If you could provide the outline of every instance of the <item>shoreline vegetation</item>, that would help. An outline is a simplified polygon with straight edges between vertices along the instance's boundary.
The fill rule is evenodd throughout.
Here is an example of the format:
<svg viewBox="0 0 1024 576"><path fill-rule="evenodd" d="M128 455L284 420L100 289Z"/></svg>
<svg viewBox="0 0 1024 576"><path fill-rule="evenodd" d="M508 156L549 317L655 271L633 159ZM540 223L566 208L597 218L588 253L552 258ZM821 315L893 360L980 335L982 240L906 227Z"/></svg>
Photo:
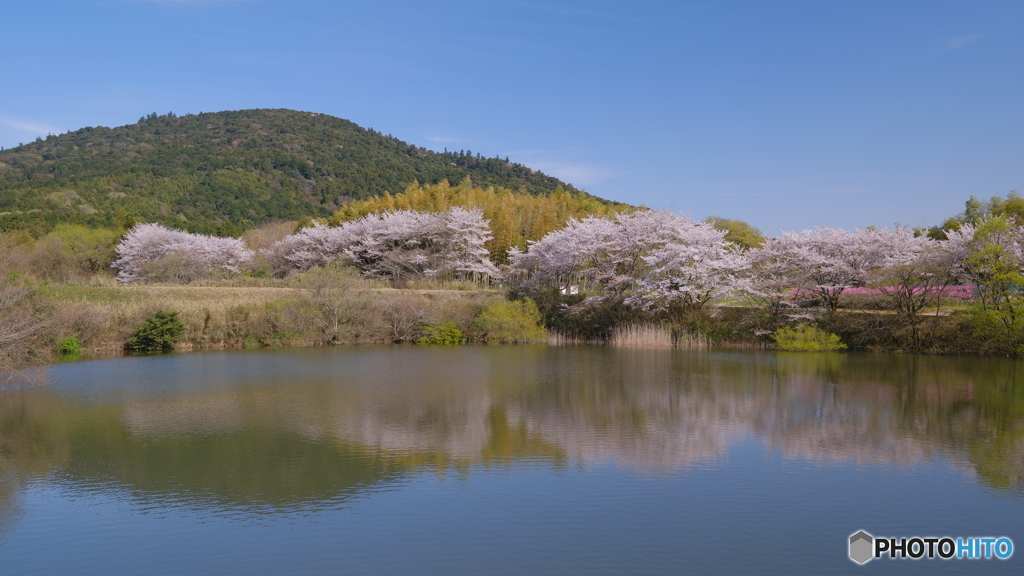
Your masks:
<svg viewBox="0 0 1024 576"><path fill-rule="evenodd" d="M435 345L544 343L552 345L603 344L619 347L703 349L714 347L800 351L854 350L1020 356L1024 347L1024 201L1015 193L983 203L970 199L964 212L931 229L873 228L851 232L827 228L767 237L743 222L712 217L703 222L641 207L611 206L560 192L541 197L475 187L467 181L453 187L444 182L343 206L332 218L268 223L238 236L218 237L127 220L122 228L93 228L65 223L36 238L23 231L0 232L0 371L125 350L186 350L384 343Z"/></svg>
<svg viewBox="0 0 1024 576"><path fill-rule="evenodd" d="M829 312L823 308L795 308L783 314L739 303L723 303L705 307L679 323L631 309L620 302L606 303L602 309L574 309L571 303L581 299L551 289L526 298L505 287L488 287L468 282L423 280L398 288L363 276L348 266L326 266L283 279L242 277L185 284L122 284L107 276L96 276L84 282L50 283L8 275L0 289L5 333L18 332L3 339L3 370L64 361L131 354L129 342L147 319L160 312L175 312L183 328L172 349L178 352L205 350L319 346L347 344L485 344L608 345L612 347L699 350L715 348L825 351L839 349L940 354L1010 355L1002 350L991 350L992 340L979 330L974 305L955 298L919 318L922 345L911 351L906 321L893 311L878 308L877 297ZM786 347L777 336L794 328L812 332L810 346ZM813 333L842 344L830 348L814 342ZM457 336L438 341L430 336L446 329Z"/></svg>

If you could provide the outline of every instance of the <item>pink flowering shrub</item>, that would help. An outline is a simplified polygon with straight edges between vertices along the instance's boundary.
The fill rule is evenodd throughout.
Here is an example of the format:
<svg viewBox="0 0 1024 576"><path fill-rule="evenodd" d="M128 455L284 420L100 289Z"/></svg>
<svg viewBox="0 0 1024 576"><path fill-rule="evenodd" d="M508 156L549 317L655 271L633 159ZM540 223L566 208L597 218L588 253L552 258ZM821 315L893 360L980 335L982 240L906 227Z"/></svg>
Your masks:
<svg viewBox="0 0 1024 576"><path fill-rule="evenodd" d="M968 285L955 285L943 287L916 287L911 289L913 294L938 294L942 297L947 298L972 299L975 294L975 287ZM845 289L845 294L856 296L865 296L882 297L891 292L904 288L900 286L886 286L881 288L861 287L850 287ZM792 298L805 298L814 297L818 294L812 290L795 288L788 291Z"/></svg>

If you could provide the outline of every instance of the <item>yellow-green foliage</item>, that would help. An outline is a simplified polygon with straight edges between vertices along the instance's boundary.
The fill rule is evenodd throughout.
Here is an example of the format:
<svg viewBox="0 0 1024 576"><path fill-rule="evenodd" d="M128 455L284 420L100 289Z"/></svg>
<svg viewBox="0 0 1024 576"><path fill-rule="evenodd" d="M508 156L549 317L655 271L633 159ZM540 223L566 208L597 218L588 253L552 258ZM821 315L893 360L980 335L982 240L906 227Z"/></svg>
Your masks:
<svg viewBox="0 0 1024 576"><path fill-rule="evenodd" d="M535 303L529 297L520 300L495 302L483 310L473 323L473 328L481 342L492 344L521 344L545 342L548 337L547 332L541 324L542 317Z"/></svg>
<svg viewBox="0 0 1024 576"><path fill-rule="evenodd" d="M447 181L425 186L415 182L406 188L405 192L393 195L387 193L364 200L351 202L344 205L328 220L328 224L335 225L370 214L393 210L411 210L427 212L440 212L455 206L470 208L482 208L485 219L489 220L493 237L487 246L494 262L505 263L509 249L514 246L525 250L527 241L538 240L551 231L562 228L570 218L609 215L636 208L631 206L606 202L582 192L576 193L560 189L548 194L535 195L503 189L474 187L467 176L458 186L451 186Z"/></svg>
<svg viewBox="0 0 1024 576"><path fill-rule="evenodd" d="M423 336L416 341L417 344L424 345L461 345L465 337L456 324L451 322L447 322L434 326L427 326L423 327Z"/></svg>
<svg viewBox="0 0 1024 576"><path fill-rule="evenodd" d="M775 331L772 336L776 343L779 350L786 351L821 352L845 349L846 345L842 343L838 335L824 331L812 326L805 326L795 329L784 326Z"/></svg>
<svg viewBox="0 0 1024 576"><path fill-rule="evenodd" d="M737 245L744 248L758 248L764 245L765 239L762 232L748 223L740 220L727 219L716 216L709 216L704 221L712 224L715 228L726 232L724 239Z"/></svg>
<svg viewBox="0 0 1024 576"><path fill-rule="evenodd" d="M117 231L104 228L90 228L75 224L60 224L51 232L36 242L31 259L31 267L37 276L48 280L66 281L76 277L87 277L97 273L110 272L109 268L114 256L114 249L120 235Z"/></svg>

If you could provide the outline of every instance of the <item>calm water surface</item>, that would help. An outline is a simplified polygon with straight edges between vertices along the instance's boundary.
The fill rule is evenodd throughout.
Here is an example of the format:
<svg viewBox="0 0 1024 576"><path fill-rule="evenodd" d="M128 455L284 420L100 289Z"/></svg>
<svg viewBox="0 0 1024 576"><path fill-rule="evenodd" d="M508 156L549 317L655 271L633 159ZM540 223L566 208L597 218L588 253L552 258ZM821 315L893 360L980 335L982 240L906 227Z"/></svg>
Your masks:
<svg viewBox="0 0 1024 576"><path fill-rule="evenodd" d="M34 385L9 386L0 392L0 574L744 574L933 573L1024 574L1024 549L1007 561L873 561L860 568L847 559L847 537L860 528L879 536L1008 536L1024 548L1024 364L1015 360L846 354L826 355L618 350L598 347L411 347L405 346L206 353L93 361L49 367Z"/></svg>

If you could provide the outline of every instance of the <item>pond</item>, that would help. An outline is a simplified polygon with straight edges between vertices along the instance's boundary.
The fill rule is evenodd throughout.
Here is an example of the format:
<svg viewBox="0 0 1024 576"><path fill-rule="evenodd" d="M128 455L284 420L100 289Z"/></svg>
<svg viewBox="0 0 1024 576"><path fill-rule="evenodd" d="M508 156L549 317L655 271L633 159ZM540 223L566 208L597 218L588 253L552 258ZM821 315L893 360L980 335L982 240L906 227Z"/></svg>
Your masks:
<svg viewBox="0 0 1024 576"><path fill-rule="evenodd" d="M848 538L859 530L888 537L939 536L1005 536L1024 546L1024 363L1018 360L869 354L784 354L771 352L630 350L601 347L432 347L392 346L216 352L100 360L50 366L30 384L9 385L0 392L0 573L7 574L659 574L1024 573L1024 552L1003 560L874 560L860 567L848 558Z"/></svg>

